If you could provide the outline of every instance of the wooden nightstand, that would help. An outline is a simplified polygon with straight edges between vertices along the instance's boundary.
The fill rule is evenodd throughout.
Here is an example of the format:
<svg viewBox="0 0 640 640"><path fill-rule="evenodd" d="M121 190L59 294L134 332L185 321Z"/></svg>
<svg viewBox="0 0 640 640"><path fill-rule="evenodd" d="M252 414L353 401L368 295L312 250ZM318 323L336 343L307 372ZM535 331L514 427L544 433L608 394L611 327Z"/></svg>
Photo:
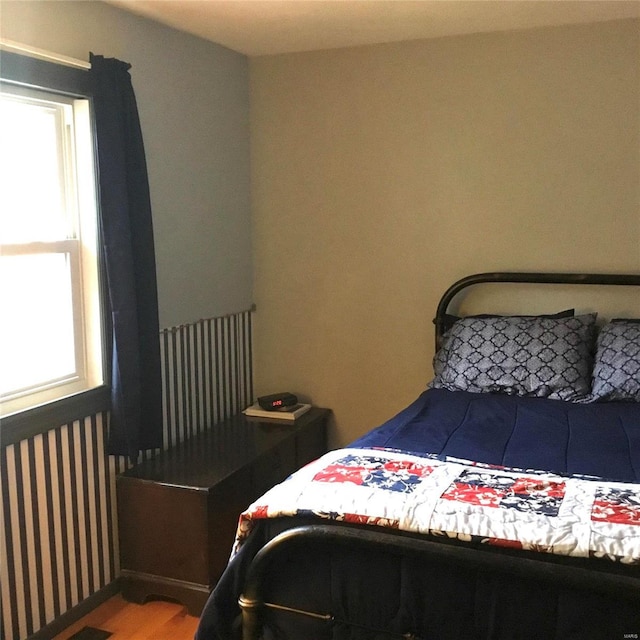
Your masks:
<svg viewBox="0 0 640 640"><path fill-rule="evenodd" d="M271 486L281 481L298 468L326 452L326 424L330 410L313 408L294 422L262 421L240 415L217 425L207 432L128 470L117 478L117 492L122 594L128 600L140 603L153 596L174 599L186 605L192 615L199 615L210 592L222 573L228 561L239 515L250 503Z"/></svg>

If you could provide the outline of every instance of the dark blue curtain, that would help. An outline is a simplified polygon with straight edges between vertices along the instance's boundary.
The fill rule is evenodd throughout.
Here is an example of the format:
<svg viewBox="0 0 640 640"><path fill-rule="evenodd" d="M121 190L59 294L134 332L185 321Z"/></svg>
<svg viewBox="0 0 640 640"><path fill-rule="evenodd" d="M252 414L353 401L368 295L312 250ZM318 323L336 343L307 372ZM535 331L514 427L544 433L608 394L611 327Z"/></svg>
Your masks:
<svg viewBox="0 0 640 640"><path fill-rule="evenodd" d="M136 461L140 450L160 447L162 443L162 420L160 350L155 257L150 199L143 141L128 63L91 54L91 69L98 161L102 240L111 325L111 409L108 453L125 455Z"/></svg>

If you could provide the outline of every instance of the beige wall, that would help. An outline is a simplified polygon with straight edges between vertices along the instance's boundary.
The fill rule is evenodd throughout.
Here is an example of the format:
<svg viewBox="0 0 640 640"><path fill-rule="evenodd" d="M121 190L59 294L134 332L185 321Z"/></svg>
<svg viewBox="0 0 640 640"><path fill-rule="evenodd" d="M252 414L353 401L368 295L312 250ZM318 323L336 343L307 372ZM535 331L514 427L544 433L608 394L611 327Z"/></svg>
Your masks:
<svg viewBox="0 0 640 640"><path fill-rule="evenodd" d="M335 410L334 444L344 444L394 414L419 394L430 377L433 348L432 320L439 295L451 282L469 273L494 270L640 271L640 23L636 21L464 37L259 58L250 60L254 277L256 303L256 387L259 394L288 389Z"/></svg>

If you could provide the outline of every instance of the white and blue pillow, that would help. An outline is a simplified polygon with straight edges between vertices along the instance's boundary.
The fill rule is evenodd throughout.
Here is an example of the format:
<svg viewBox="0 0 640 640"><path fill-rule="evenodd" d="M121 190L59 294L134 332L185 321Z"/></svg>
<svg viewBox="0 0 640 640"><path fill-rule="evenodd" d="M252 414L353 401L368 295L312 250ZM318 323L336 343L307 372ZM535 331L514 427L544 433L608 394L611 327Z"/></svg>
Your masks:
<svg viewBox="0 0 640 640"><path fill-rule="evenodd" d="M640 402L640 320L614 320L603 327L598 335L597 348L593 371L593 377L591 401L631 401Z"/></svg>
<svg viewBox="0 0 640 640"><path fill-rule="evenodd" d="M448 339L451 329L456 322L465 319L474 319L501 318L505 317L514 318L561 318L572 317L576 314L574 309L567 309L556 313L539 315L527 315L507 316L492 314L476 314L462 317L450 314L444 314L443 320L444 330L440 345L433 359L433 368L436 379L440 376L443 369L447 362L449 347L449 343ZM434 386L433 383L429 386Z"/></svg>
<svg viewBox="0 0 640 640"><path fill-rule="evenodd" d="M596 330L595 326L596 314L586 314L580 316L560 318L511 316L503 317L468 317L455 321L434 361L436 376L430 387L481 393L497 392L525 396L545 397L560 400L583 401L590 395Z"/></svg>

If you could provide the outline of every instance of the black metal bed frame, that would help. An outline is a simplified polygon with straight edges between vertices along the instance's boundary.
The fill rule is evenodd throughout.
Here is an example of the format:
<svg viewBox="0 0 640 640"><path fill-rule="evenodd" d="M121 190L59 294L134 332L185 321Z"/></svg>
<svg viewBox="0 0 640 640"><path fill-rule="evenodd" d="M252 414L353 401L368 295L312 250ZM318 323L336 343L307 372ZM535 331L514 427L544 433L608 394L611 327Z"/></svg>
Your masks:
<svg viewBox="0 0 640 640"><path fill-rule="evenodd" d="M318 524L295 527L276 536L262 547L252 561L246 578L244 591L238 600L242 613L243 640L259 640L262 627L262 617L265 610L282 610L295 614L313 617L329 624L337 622L331 613L304 611L266 602L263 595L269 572L286 555L297 549L321 544L344 548L374 548L391 554L434 559L472 568L486 568L497 573L523 577L607 594L624 595L638 601L640 608L640 574L631 575L569 565L540 558L534 559L526 555L502 554L489 550L442 543L431 539L389 534L381 531ZM459 280L449 287L443 295L438 305L435 320L437 346L446 328L445 316L450 303L464 288L485 283L509 283L640 286L640 274L602 274L494 272L471 275ZM414 635L406 634L392 637L418 640Z"/></svg>
<svg viewBox="0 0 640 640"><path fill-rule="evenodd" d="M443 336L448 327L446 321L447 311L450 304L457 295L466 288L476 285L490 283L556 284L565 285L596 285L619 286L640 286L640 274L594 274L560 273L508 272L488 272L468 276L457 281L448 288L442 296L438 304L434 321L435 326L436 348L440 345Z"/></svg>
<svg viewBox="0 0 640 640"><path fill-rule="evenodd" d="M590 590L596 593L630 597L640 605L640 574L634 576L591 569L553 562L545 558L535 559L527 556L503 555L490 548L469 547L409 536L400 536L379 531L319 524L302 526L287 530L274 537L261 548L252 561L247 577L244 593L239 598L242 615L243 640L259 640L262 627L262 615L266 609L277 610L318 619L329 625L339 622L349 624L343 620L337 620L331 612L313 612L289 607L265 601L263 596L266 583L270 573L283 559L296 550L312 548L322 545L333 548L368 548L398 556L432 559L471 569L489 569L495 573L526 578L557 586ZM415 636L388 634L392 637L411 639Z"/></svg>

